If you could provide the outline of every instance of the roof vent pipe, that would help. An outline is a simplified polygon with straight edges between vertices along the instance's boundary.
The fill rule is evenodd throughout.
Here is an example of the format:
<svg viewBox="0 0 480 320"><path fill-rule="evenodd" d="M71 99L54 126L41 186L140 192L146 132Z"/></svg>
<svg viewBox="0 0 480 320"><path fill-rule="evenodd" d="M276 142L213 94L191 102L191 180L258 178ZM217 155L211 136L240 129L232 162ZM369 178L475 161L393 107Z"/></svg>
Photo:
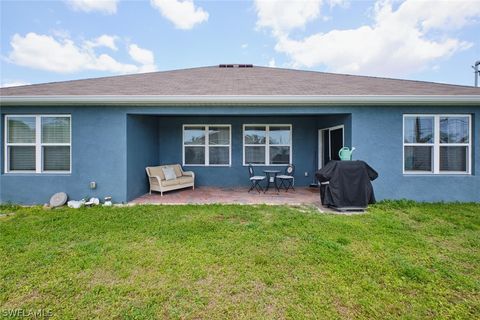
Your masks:
<svg viewBox="0 0 480 320"><path fill-rule="evenodd" d="M475 71L474 70L475 78L475 87L478 87L478 80L480 72L479 68L480 64L480 60L479 60L477 61L476 61L472 67Z"/></svg>

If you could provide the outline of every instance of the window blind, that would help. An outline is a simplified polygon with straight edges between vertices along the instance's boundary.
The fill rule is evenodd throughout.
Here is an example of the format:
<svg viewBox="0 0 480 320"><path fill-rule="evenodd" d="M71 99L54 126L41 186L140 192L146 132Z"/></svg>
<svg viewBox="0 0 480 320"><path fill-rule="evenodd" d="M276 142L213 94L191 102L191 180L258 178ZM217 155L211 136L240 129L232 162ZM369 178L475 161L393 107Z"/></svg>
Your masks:
<svg viewBox="0 0 480 320"><path fill-rule="evenodd" d="M8 143L35 143L35 130L36 122L35 117L9 117L7 122L8 130L7 129L8 135L8 140L7 138Z"/></svg>
<svg viewBox="0 0 480 320"><path fill-rule="evenodd" d="M43 167L44 171L66 171L70 170L70 146L43 146Z"/></svg>
<svg viewBox="0 0 480 320"><path fill-rule="evenodd" d="M7 159L6 172L25 171L32 171L38 173L51 171L65 172L71 170L71 120L70 116L66 115L6 115L5 118L7 138L6 136L5 152Z"/></svg>
<svg viewBox="0 0 480 320"><path fill-rule="evenodd" d="M70 117L42 117L42 143L70 143Z"/></svg>
<svg viewBox="0 0 480 320"><path fill-rule="evenodd" d="M9 164L9 170L16 171L36 171L36 161L35 146L11 146L8 148Z"/></svg>

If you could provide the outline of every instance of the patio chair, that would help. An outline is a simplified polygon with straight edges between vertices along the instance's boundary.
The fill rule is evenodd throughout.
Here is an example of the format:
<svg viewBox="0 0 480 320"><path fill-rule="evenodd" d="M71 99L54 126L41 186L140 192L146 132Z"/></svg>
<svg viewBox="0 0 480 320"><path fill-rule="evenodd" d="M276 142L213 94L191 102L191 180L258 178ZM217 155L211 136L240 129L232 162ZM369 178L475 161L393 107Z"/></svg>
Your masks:
<svg viewBox="0 0 480 320"><path fill-rule="evenodd" d="M285 174L281 175L277 175L276 179L277 178L280 182L280 184L278 187L279 189L283 187L286 193L290 188L295 191L294 186L293 188L294 182L294 174L295 168L293 164L289 164L286 168L285 170Z"/></svg>
<svg viewBox="0 0 480 320"><path fill-rule="evenodd" d="M256 189L259 194L262 190L263 192L263 187L259 183L267 178L264 176L256 176L254 172L253 166L250 163L248 166L249 175L249 179L251 183L251 186L248 192L253 191L251 190Z"/></svg>

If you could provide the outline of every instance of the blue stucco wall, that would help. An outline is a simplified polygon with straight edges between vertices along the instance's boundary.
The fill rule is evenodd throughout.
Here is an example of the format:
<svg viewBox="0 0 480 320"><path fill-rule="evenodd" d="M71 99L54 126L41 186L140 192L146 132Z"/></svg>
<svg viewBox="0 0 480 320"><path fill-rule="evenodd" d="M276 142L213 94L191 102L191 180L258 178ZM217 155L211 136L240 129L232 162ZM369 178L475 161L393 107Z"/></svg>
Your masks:
<svg viewBox="0 0 480 320"><path fill-rule="evenodd" d="M146 107L142 106L124 107L2 107L1 135L4 142L3 114L24 114L67 113L72 115L72 175L4 174L4 147L1 148L0 202L11 202L29 204L47 202L51 194L63 190L76 199L89 195L103 197L111 194L116 202L124 202L147 190L144 166L152 162L165 163L182 163L181 125L185 123L198 124L232 124L232 167L187 167L197 172L197 185L248 185L247 170L242 164L242 123L291 123L293 127L293 162L297 165L296 185L307 185L313 181L312 175L317 165L317 129L341 124L345 124L345 145L357 147L353 158L365 160L378 171L380 176L373 184L378 199L396 199L405 198L422 201L480 201L480 143L479 138L480 106L423 107L407 106L378 106L364 107L334 106L284 106L220 106ZM404 113L473 114L472 175L403 175L402 152L402 117ZM88 185L91 180L98 183L97 190L90 190ZM308 171L308 177L303 176Z"/></svg>
<svg viewBox="0 0 480 320"><path fill-rule="evenodd" d="M112 196L114 201L124 201L126 194L126 121L124 111L118 108L109 108L79 107L75 108L61 107L53 108L2 107L2 134L4 130L4 114L71 114L72 128L72 174L36 174L4 173L4 139L2 135L2 173L0 177L0 201L24 204L47 204L52 194L62 191L67 192L71 199L80 199L87 196L103 197ZM91 181L97 182L97 188L92 190L88 187Z"/></svg>
<svg viewBox="0 0 480 320"><path fill-rule="evenodd" d="M131 200L148 192L148 180L145 169L148 166L153 166L158 165L159 161L158 124L158 119L154 116L127 115L127 200Z"/></svg>
<svg viewBox="0 0 480 320"><path fill-rule="evenodd" d="M232 162L230 167L187 166L184 170L193 170L196 175L196 185L227 186L249 186L248 172L247 167L243 165L243 124L292 124L292 161L295 165L295 184L306 186L314 181L314 174L317 169L318 162L317 158L318 128L329 127L344 123L350 128L347 115L331 115L327 117L312 116L304 117L299 116L291 117L280 116L234 117L217 116L209 117L160 117L159 122L159 159L162 164L177 163L182 163L182 124L230 124L232 132ZM263 166L254 166L257 174L263 174L262 170L268 168ZM277 168L283 171L286 166L272 166L267 169ZM346 141L350 142L350 137L346 137Z"/></svg>
<svg viewBox="0 0 480 320"><path fill-rule="evenodd" d="M426 107L422 108L416 107L371 107L369 108L361 108L356 112L352 113L352 143L357 149L354 153L354 159L361 159L366 161L379 172L379 177L374 183L375 193L379 199L395 199L404 198L421 201L480 201L480 143L479 139L480 107ZM404 175L402 159L403 144L402 125L403 115L408 113L445 114L472 114L472 175Z"/></svg>

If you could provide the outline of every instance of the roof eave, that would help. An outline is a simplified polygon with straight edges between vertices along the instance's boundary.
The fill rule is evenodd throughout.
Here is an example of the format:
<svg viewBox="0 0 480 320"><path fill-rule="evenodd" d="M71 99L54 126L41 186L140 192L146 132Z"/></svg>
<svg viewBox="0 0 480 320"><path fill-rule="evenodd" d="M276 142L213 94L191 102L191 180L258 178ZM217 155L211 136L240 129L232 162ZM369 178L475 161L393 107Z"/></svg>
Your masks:
<svg viewBox="0 0 480 320"><path fill-rule="evenodd" d="M257 105L283 105L287 104L316 105L413 105L411 104L432 105L465 104L480 104L480 95L325 95L317 96L313 95L309 96L276 95L214 95L216 96L196 95L181 96L173 95L169 96L147 95L121 95L111 96L103 95L99 96L49 95L37 95L35 96L0 96L0 104L5 106L26 105L44 106L63 105L130 105L134 106L145 105L204 105L209 104L213 105L220 104Z"/></svg>

